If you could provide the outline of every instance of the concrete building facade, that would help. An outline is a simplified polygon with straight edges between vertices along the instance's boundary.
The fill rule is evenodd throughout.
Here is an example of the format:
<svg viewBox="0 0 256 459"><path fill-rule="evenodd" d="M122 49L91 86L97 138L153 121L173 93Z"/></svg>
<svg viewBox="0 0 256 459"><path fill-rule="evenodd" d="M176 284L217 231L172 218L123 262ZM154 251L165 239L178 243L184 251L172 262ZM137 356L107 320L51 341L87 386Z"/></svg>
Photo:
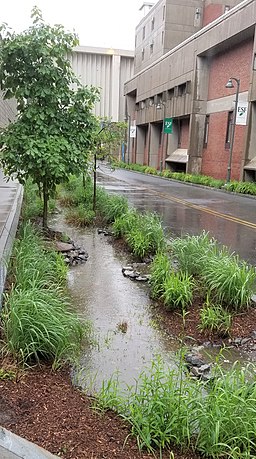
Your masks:
<svg viewBox="0 0 256 459"><path fill-rule="evenodd" d="M175 11L176 3L183 6L186 12L189 3L190 8L184 18L190 18L190 25L183 31L191 35L165 53L165 47L158 51L160 56L146 64L136 59L135 68L140 68L130 80L125 83L125 91L127 103L127 111L132 124L136 124L136 139L131 139L129 155L131 161L159 168L168 168L174 171L206 174L221 179L226 179L235 116L234 112L236 97L238 88L238 108L245 111L244 122L235 126L231 175L231 179L240 179L255 180L256 158L256 0L233 1L229 0L210 0L192 1L160 0L150 11L137 27L138 34L145 25L150 26L152 15L163 8ZM164 133L164 122L165 118L172 118L173 127L172 134ZM200 14L199 31L192 31L198 25L192 22L198 10ZM233 88L225 88L229 78L233 78ZM141 53L138 47L139 59ZM173 46L170 38L169 45ZM180 24L186 20L182 18Z"/></svg>
<svg viewBox="0 0 256 459"><path fill-rule="evenodd" d="M72 65L74 71L82 83L82 84L95 86L100 89L100 100L96 103L95 110L95 115L103 118L107 118L114 122L124 120L126 111L125 108L124 85L125 81L129 79L134 73L134 51L118 50L103 48L99 48L80 46L75 48L70 58Z"/></svg>

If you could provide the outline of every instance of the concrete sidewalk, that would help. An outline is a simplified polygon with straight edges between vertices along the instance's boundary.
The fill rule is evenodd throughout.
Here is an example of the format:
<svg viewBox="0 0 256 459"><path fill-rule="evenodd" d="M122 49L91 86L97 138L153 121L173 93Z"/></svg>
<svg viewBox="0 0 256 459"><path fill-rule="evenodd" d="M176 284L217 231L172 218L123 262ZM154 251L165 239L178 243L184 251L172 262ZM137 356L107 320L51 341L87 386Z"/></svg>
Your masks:
<svg viewBox="0 0 256 459"><path fill-rule="evenodd" d="M18 182L14 181L7 182L1 170L0 171L0 310L1 308L1 299L4 288L5 280L7 272L7 265L11 252L17 229L20 214L23 195L23 188ZM0 427L0 459L53 459L58 458L45 450L34 444Z"/></svg>

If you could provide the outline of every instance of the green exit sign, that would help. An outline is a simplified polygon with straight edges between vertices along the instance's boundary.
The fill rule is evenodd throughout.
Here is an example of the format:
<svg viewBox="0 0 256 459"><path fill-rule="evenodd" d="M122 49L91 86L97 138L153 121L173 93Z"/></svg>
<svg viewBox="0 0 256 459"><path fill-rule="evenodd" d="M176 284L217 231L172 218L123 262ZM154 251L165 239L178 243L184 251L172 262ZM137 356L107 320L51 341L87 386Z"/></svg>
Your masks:
<svg viewBox="0 0 256 459"><path fill-rule="evenodd" d="M173 124L173 118L165 118L164 121L164 133L167 134L172 134L173 130L172 128Z"/></svg>

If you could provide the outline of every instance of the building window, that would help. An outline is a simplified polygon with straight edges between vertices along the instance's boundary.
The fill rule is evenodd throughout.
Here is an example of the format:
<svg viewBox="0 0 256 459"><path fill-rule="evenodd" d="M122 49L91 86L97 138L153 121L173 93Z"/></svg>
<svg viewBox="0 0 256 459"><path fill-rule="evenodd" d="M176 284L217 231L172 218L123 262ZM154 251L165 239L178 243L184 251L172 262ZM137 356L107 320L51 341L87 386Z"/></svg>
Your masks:
<svg viewBox="0 0 256 459"><path fill-rule="evenodd" d="M165 4L163 7L163 22L165 19Z"/></svg>
<svg viewBox="0 0 256 459"><path fill-rule="evenodd" d="M179 85L178 88L178 96L183 96L186 92L186 83Z"/></svg>
<svg viewBox="0 0 256 459"><path fill-rule="evenodd" d="M206 115L205 121L204 132L204 139L203 144L204 142L204 147L206 147L208 143L209 129L209 125L210 115Z"/></svg>
<svg viewBox="0 0 256 459"><path fill-rule="evenodd" d="M142 48L142 62L144 60L145 54L144 48Z"/></svg>
<svg viewBox="0 0 256 459"><path fill-rule="evenodd" d="M142 38L144 41L145 37L145 26L143 26L142 34Z"/></svg>
<svg viewBox="0 0 256 459"><path fill-rule="evenodd" d="M150 44L150 55L154 54L153 53L154 46L154 42L152 41Z"/></svg>
<svg viewBox="0 0 256 459"><path fill-rule="evenodd" d="M225 148L229 149L230 148L231 136L232 136L233 122L234 113L233 111L229 111L228 114L227 127L226 131L226 135Z"/></svg>
<svg viewBox="0 0 256 459"><path fill-rule="evenodd" d="M225 5L224 9L224 13L226 13L230 10L230 6L229 5Z"/></svg>
<svg viewBox="0 0 256 459"><path fill-rule="evenodd" d="M164 34L165 36L164 31L162 31L161 38L162 44L164 44Z"/></svg>
<svg viewBox="0 0 256 459"><path fill-rule="evenodd" d="M153 17L151 21L151 31L155 30L154 29L155 23L155 18Z"/></svg>
<svg viewBox="0 0 256 459"><path fill-rule="evenodd" d="M170 101L174 96L174 88L170 89L169 88L167 97Z"/></svg>

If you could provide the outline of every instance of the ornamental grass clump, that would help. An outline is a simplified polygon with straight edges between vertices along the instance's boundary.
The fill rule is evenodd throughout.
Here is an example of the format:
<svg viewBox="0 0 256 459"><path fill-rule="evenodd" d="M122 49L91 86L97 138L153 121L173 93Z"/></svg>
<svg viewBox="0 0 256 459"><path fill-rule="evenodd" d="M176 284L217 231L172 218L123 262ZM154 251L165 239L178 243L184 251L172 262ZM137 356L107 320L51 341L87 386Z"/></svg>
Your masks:
<svg viewBox="0 0 256 459"><path fill-rule="evenodd" d="M200 321L199 328L201 331L208 330L210 333L215 332L220 336L224 336L228 334L230 330L232 322L232 317L230 313L229 313L219 305L204 305L204 306L200 311Z"/></svg>
<svg viewBox="0 0 256 459"><path fill-rule="evenodd" d="M65 213L65 218L67 222L74 225L78 227L86 227L90 225L94 222L95 218L95 213L93 210L89 209L84 205L86 204L79 204L77 207L71 208Z"/></svg>
<svg viewBox="0 0 256 459"><path fill-rule="evenodd" d="M166 278L163 285L163 289L162 298L167 309L172 310L177 310L175 309L183 310L187 309L192 303L193 297L193 291L195 284L193 278L186 273L178 272L171 272Z"/></svg>
<svg viewBox="0 0 256 459"><path fill-rule="evenodd" d="M106 223L113 223L115 219L127 213L128 209L128 199L123 196L118 195L114 194L110 195L101 187L97 187L97 210Z"/></svg>
<svg viewBox="0 0 256 459"><path fill-rule="evenodd" d="M76 314L70 312L70 304L65 291L67 268L62 257L52 251L45 248L42 240L31 224L27 223L20 229L19 237L16 241L11 261L11 266L9 277L13 283L12 288L5 295L5 302L1 317L2 333L5 343L5 350L22 364L31 364L42 360L51 362L54 368L74 359L78 355L83 337L89 338L90 328L88 323L80 321Z"/></svg>
<svg viewBox="0 0 256 459"><path fill-rule="evenodd" d="M149 213L141 214L137 213L135 221L135 226L131 227L129 232L125 232L125 239L127 243L133 254L137 256L141 259L145 257L150 255L154 255L157 251L162 250L165 245L165 239L161 221L158 215L153 213Z"/></svg>
<svg viewBox="0 0 256 459"><path fill-rule="evenodd" d="M255 268L248 265L237 256L228 253L227 250L222 251L216 256L210 257L204 267L203 280L210 291L215 302L231 310L239 311L248 307L251 303L251 298L255 287L256 273Z"/></svg>
<svg viewBox="0 0 256 459"><path fill-rule="evenodd" d="M19 363L23 364L40 363L41 360L48 361L52 363L53 368L57 368L65 363L73 360L79 353L81 341L84 335L85 331L84 327L76 315L68 311L69 305L68 300L64 298L63 292L59 287L43 289L35 286L27 290L13 289L10 294L6 297L5 306L2 318L4 333L6 344L5 348Z"/></svg>
<svg viewBox="0 0 256 459"><path fill-rule="evenodd" d="M180 237L172 240L171 245L171 250L174 258L176 258L179 266L180 270L194 276L200 276L204 272L205 266L208 262L209 257L212 257L217 251L217 242L212 238L211 238L207 232L203 232L199 235L188 235L184 237Z"/></svg>
<svg viewBox="0 0 256 459"><path fill-rule="evenodd" d="M157 299L161 297L164 292L164 285L165 281L170 274L171 268L170 260L167 254L162 252L158 252L155 256L151 265L151 270L149 284L150 282L150 289L152 298Z"/></svg>
<svg viewBox="0 0 256 459"><path fill-rule="evenodd" d="M153 255L164 248L166 244L164 233L160 218L156 213L148 213L142 214L134 209L129 209L126 213L115 219L113 226L113 232L116 237L123 237L127 243L128 246L134 255L141 259L149 255Z"/></svg>

